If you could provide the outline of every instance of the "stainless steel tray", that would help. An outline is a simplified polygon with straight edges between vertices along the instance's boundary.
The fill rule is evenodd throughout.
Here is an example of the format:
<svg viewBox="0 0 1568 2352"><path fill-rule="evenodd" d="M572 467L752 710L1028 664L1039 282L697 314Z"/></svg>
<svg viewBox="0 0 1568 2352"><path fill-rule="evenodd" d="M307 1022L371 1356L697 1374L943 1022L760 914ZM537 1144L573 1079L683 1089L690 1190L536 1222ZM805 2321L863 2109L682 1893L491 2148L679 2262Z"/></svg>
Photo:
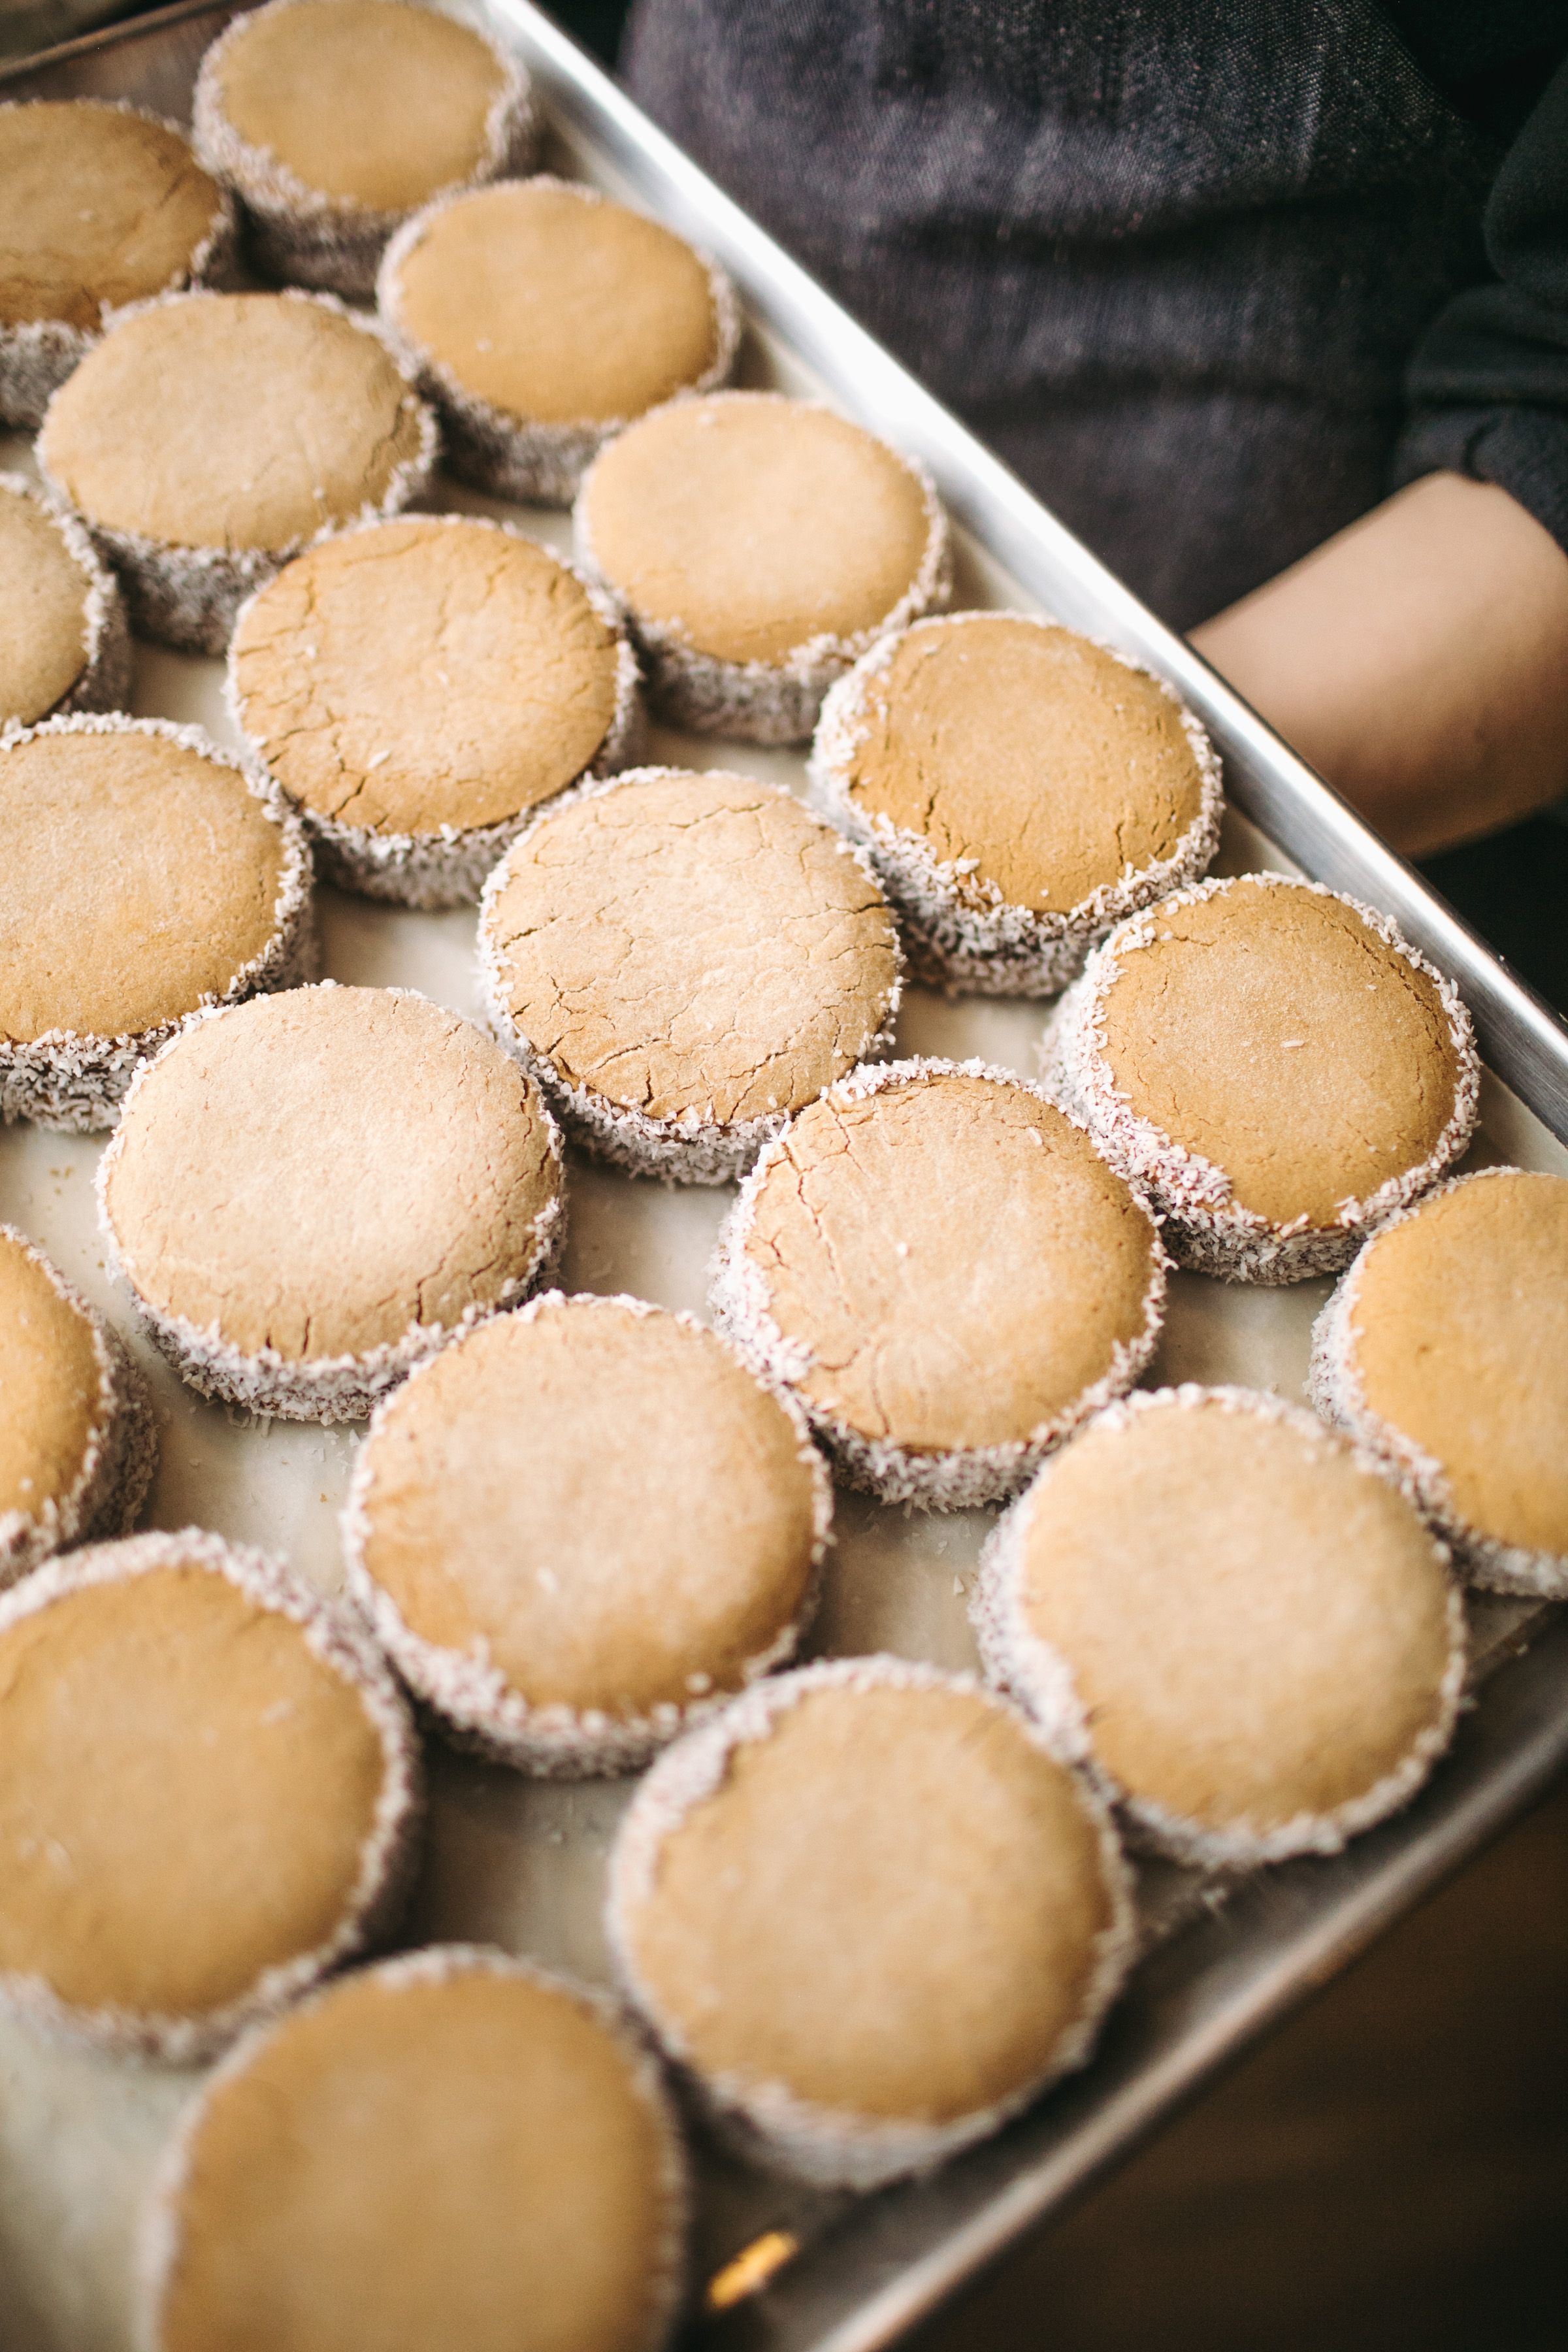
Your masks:
<svg viewBox="0 0 1568 2352"><path fill-rule="evenodd" d="M1485 1599L1471 1607L1478 1698L1448 1758L1415 1806L1332 1861L1289 1864L1229 1888L1166 1864L1141 1870L1147 1952L1089 2069L1002 2136L922 2182L858 2200L795 2189L702 2150L694 2341L725 2352L866 2352L887 2344L1093 2178L1526 1804L1568 1755L1568 1613ZM1039 606L1134 653L1170 677L1204 717L1224 756L1232 810L1221 866L1292 866L1381 906L1461 985L1489 1061L1479 1156L1568 1171L1568 1032L1180 640L1171 635L983 448L658 131L551 21L523 0L479 0L473 12L523 55L548 106L556 166L596 182L715 251L738 281L749 318L742 380L816 392L926 460L959 527L961 602ZM127 2336L131 2248L141 2184L190 2080L53 2052L0 2027L0 2338L8 2352L122 2352ZM550 1788L440 1753L433 1757L431 1850L407 1935L481 1935L592 1976L603 1972L596 1910L599 1874L625 1784ZM324 1587L337 1578L334 1512L353 1446L344 1433L253 1424L200 1403L153 1361L165 1452L151 1509L155 1524L206 1523L286 1551ZM846 1497L817 1649L890 1647L954 1664L971 1659L963 1590L990 1515L921 1520ZM703 1260L725 1195L667 1192L577 1165L569 1284L701 1306ZM184 118L197 58L234 7L189 0L127 27L80 40L0 75L0 96L122 96ZM1300 1385L1308 1326L1327 1286L1250 1294L1179 1276L1156 1375ZM471 917L407 915L322 892L325 968L342 978L404 981L470 1011ZM97 1145L20 1129L0 1137L0 1213L31 1230L123 1326L123 1306L106 1284L86 1199ZM912 992L901 1042L1029 1066L1039 1011ZM135 707L226 729L214 664L139 647ZM798 759L660 735L660 754L799 781ZM781 2263L764 2286L711 2312L701 2289L766 2234ZM562 520L528 513L526 526L559 546ZM438 502L499 513L508 509L454 489Z"/></svg>

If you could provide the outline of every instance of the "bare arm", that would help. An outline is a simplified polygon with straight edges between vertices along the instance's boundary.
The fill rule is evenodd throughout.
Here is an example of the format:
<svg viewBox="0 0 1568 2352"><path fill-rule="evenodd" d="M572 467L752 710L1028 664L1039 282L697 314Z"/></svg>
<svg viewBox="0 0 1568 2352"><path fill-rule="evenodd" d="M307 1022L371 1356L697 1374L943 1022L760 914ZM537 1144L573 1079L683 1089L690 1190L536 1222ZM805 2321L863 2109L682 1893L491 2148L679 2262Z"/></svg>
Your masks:
<svg viewBox="0 0 1568 2352"><path fill-rule="evenodd" d="M1398 849L1422 855L1517 821L1568 793L1568 557L1542 526L1503 489L1447 472L1420 478L1276 578L1192 633L1192 642Z"/></svg>

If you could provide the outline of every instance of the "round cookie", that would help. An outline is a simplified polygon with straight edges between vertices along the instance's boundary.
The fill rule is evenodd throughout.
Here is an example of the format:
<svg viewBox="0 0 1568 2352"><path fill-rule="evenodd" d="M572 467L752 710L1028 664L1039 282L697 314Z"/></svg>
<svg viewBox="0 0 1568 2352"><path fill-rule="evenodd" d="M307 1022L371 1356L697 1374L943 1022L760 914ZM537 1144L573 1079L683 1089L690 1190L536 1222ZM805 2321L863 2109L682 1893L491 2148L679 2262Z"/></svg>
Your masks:
<svg viewBox="0 0 1568 2352"><path fill-rule="evenodd" d="M657 2067L606 1999L498 1952L440 1945L351 1973L237 2047L205 2086L165 2155L148 2210L141 2272L149 2287L142 2340L157 2352L334 2352L350 2344L403 2352L460 2345L463 2352L658 2352L672 2325L683 2284L689 2192L681 2142Z"/></svg>
<svg viewBox="0 0 1568 2352"><path fill-rule="evenodd" d="M674 401L647 414L608 444L584 476L574 513L578 558L625 609L647 665L655 705L674 725L772 744L809 737L828 687L883 635L945 604L952 584L947 521L927 476L915 463L826 406L770 393L728 392Z"/></svg>
<svg viewBox="0 0 1568 2352"><path fill-rule="evenodd" d="M1035 1087L984 1064L911 1059L854 1074L803 1110L760 1158L721 1233L710 1294L718 1320L797 1396L847 1480L887 1500L941 1509L974 1507L1015 1493L1050 1449L1090 1413L1133 1384L1152 1352L1164 1309L1164 1255L1146 1202L1099 1158L1084 1130Z"/></svg>
<svg viewBox="0 0 1568 2352"><path fill-rule="evenodd" d="M646 767L584 788L543 812L518 839L484 887L479 936L481 984L492 1026L550 1094L563 1120L592 1151L637 1172L708 1184L740 1173L792 1112L889 1041L902 969L893 921L865 856L782 788L731 773Z"/></svg>
<svg viewBox="0 0 1568 2352"><path fill-rule="evenodd" d="M302 549L352 521L395 514L426 485L437 452L436 424L372 320L349 311L328 295L194 293L161 298L121 313L50 402L37 445L38 462L51 493L74 509L118 573L137 633L189 650L222 653L241 601Z"/></svg>
<svg viewBox="0 0 1568 2352"><path fill-rule="evenodd" d="M77 1131L110 1127L135 1071L197 1010L295 985L314 960L309 855L300 826L275 790L196 729L113 714L57 719L0 738L0 861L7 879L0 925L0 1115Z"/></svg>
<svg viewBox="0 0 1568 2352"><path fill-rule="evenodd" d="M864 845L903 918L911 959L921 977L941 985L1000 996L1054 994L1077 975L1087 951L1124 917L1203 874L1216 851L1222 802L1218 763L1201 725L1161 678L1112 650L1051 622L1021 613L972 612L921 621L880 641L829 691L812 750L811 778L815 804Z"/></svg>
<svg viewBox="0 0 1568 2352"><path fill-rule="evenodd" d="M476 1027L411 992L325 983L196 1018L138 1076L98 1174L99 1214L111 1268L127 1285L150 1335L197 1391L279 1417L330 1422L360 1418L416 1364L479 1318L521 1300L545 1276L564 1226L561 1142L546 1106L517 1066Z"/></svg>
<svg viewBox="0 0 1568 2352"><path fill-rule="evenodd" d="M301 814L327 877L342 887L422 908L468 903L535 807L582 778L619 768L641 730L636 660L613 605L552 554L508 525L455 515L407 517L341 533L296 558L242 607L229 647L226 695L237 727Z"/></svg>
<svg viewBox="0 0 1568 2352"><path fill-rule="evenodd" d="M87 534L73 517L52 513L21 476L0 474L0 730L79 710L103 710L121 705L131 684L131 647L123 604L111 573L100 563Z"/></svg>
<svg viewBox="0 0 1568 2352"><path fill-rule="evenodd" d="M1377 1230L1328 1302L1314 1327L1313 1402L1377 1456L1455 1551L1470 1580L1490 1589L1549 1599L1568 1598L1568 1179L1507 1167L1482 1170L1443 1185Z"/></svg>
<svg viewBox="0 0 1568 2352"><path fill-rule="evenodd" d="M1129 1960L1134 1932L1128 1878L1105 1813L1075 1774L1055 1761L1023 1716L968 1678L886 1656L833 1661L762 1682L658 1759L624 1816L611 1853L607 1922L612 1951L627 1994L724 2129L747 2155L824 2186L869 2187L931 2166L994 2129L1066 2071L1083 2063Z"/></svg>
<svg viewBox="0 0 1568 2352"><path fill-rule="evenodd" d="M1371 1456L1345 1445L1311 1415L1267 1393L1190 1386L1134 1395L1110 1408L1050 1462L988 1539L972 1607L988 1672L1033 1714L1057 1753L1085 1769L1149 1845L1202 1867L1244 1868L1305 1853L1331 1853L1411 1798L1450 1738L1465 1670L1465 1616L1441 1547Z"/></svg>
<svg viewBox="0 0 1568 2352"><path fill-rule="evenodd" d="M0 105L0 425L37 429L51 395L97 340L103 312L222 274L233 254L234 219L228 197L196 164L186 141L174 126L126 105L80 100Z"/></svg>
<svg viewBox="0 0 1568 2352"><path fill-rule="evenodd" d="M194 135L201 160L242 199L249 255L268 277L360 297L371 293L385 242L401 222L440 191L477 185L530 163L538 137L527 75L517 60L471 26L407 0L271 0L271 5L234 19L203 56L194 98Z"/></svg>
<svg viewBox="0 0 1568 2352"><path fill-rule="evenodd" d="M464 1743L530 1772L576 1776L634 1769L693 1719L790 1655L811 1612L832 1519L830 1481L797 1406L763 1384L730 1345L695 1320L633 1299L554 1294L471 1330L417 1372L380 1406L358 1460L342 1526L351 1588L408 1685Z"/></svg>
<svg viewBox="0 0 1568 2352"><path fill-rule="evenodd" d="M187 2063L214 2052L243 2026L277 2010L386 1925L401 1893L417 1809L417 1755L407 1711L380 1655L353 1616L331 1610L276 1560L193 1528L97 1547L47 1564L0 1601L0 1841L7 1897L0 1911L0 1997L38 2023L106 2048Z"/></svg>
<svg viewBox="0 0 1568 2352"><path fill-rule="evenodd" d="M133 1527L150 1486L157 1457L157 1430L146 1385L117 1335L18 1228L0 1223L0 1585L8 1584L53 1552L91 1538L121 1535Z"/></svg>
<svg viewBox="0 0 1568 2352"><path fill-rule="evenodd" d="M420 371L421 384L443 413L449 470L494 495L550 506L570 506L585 468L604 444L631 420L681 392L707 393L726 380L741 331L738 308L728 275L668 229L586 187L543 175L438 199L401 229L387 251L377 283L380 310Z"/></svg>
<svg viewBox="0 0 1568 2352"><path fill-rule="evenodd" d="M1429 1187L1466 1149L1477 1118L1479 1064L1468 1016L1455 989L1377 912L1320 885L1261 873L1198 884L1131 918L1110 935L1062 1002L1044 1047L1049 1081L1082 1117L1110 1162L1148 1191L1178 1264L1228 1279L1275 1286L1342 1268L1370 1227Z"/></svg>

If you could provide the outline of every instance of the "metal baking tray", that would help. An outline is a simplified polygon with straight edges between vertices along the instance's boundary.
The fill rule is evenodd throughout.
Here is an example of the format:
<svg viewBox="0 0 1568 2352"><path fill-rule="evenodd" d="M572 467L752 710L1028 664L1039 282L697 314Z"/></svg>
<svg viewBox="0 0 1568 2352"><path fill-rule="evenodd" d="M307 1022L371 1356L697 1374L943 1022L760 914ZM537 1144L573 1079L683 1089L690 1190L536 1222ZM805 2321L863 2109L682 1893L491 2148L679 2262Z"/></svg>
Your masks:
<svg viewBox="0 0 1568 2352"><path fill-rule="evenodd" d="M1471 1604L1475 1698L1449 1757L1412 1807L1331 1861L1300 1861L1229 1886L1166 1864L1140 1865L1146 1952L1089 2067L996 2138L921 2181L860 2199L806 2190L749 2169L701 2145L691 2344L716 2352L870 2352L896 2338L1085 2186L1529 1802L1568 1755L1568 1612L1485 1597ZM533 74L551 121L549 162L659 217L721 257L739 284L748 319L741 380L816 394L925 460L957 525L960 602L1043 608L1158 667L1202 715L1223 755L1231 810L1219 866L1299 869L1380 906L1462 988L1489 1064L1475 1163L1503 1158L1568 1173L1568 1032L1183 642L1167 632L1027 491L629 102L568 37L525 0L479 0L468 11L518 50ZM0 2340L9 2352L127 2352L134 2220L145 2178L193 2078L62 2052L0 2022ZM597 1904L604 1857L627 1783L537 1784L434 1748L428 1853L404 1937L485 1937L595 1979L605 1973ZM352 1433L260 1423L201 1402L143 1349L160 1408L164 1451L149 1512L154 1525L202 1524L280 1550L326 1590L339 1580L335 1515L355 1442ZM974 1661L963 1596L991 1514L924 1518L846 1496L815 1651L890 1649L954 1665ZM568 1287L622 1290L701 1308L705 1261L727 1194L661 1190L574 1160ZM1329 1286L1249 1292L1178 1275L1153 1379L1236 1379L1300 1393L1310 1320ZM0 97L123 97L184 120L200 53L236 8L183 3L0 73ZM473 1013L472 915L407 913L321 891L323 968L343 980L403 982ZM89 1205L96 1142L19 1128L0 1135L0 1215L23 1224L121 1326L128 1318L104 1272ZM1032 1070L1041 1010L911 991L900 1026L904 1050L967 1054ZM216 663L139 646L133 707L227 730ZM654 755L801 782L800 758L659 732ZM565 545L564 518L512 509L442 484L434 503L519 517L549 544ZM26 445L0 438L0 464L26 464Z"/></svg>

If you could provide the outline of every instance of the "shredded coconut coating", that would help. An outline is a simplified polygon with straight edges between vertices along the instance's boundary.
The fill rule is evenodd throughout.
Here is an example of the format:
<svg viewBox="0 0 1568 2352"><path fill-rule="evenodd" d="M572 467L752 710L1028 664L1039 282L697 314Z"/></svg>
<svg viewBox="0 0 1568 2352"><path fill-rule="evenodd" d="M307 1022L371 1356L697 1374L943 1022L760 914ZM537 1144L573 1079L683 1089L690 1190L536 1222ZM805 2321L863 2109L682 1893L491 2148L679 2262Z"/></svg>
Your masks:
<svg viewBox="0 0 1568 2352"><path fill-rule="evenodd" d="M1500 1540L1469 1522L1457 1506L1448 1476L1441 1463L1410 1436L1374 1411L1367 1401L1357 1363L1352 1318L1369 1251L1384 1232L1409 1220L1417 1210L1462 1186L1521 1172L1509 1165L1471 1171L1436 1187L1421 1201L1399 1208L1380 1223L1321 1309L1313 1326L1310 1391L1316 1410L1369 1454L1453 1552L1468 1580L1483 1589L1543 1601L1568 1599L1568 1557Z"/></svg>
<svg viewBox="0 0 1568 2352"><path fill-rule="evenodd" d="M884 635L902 629L925 614L944 610L952 592L952 555L947 518L928 471L919 460L899 451L900 460L921 486L927 528L924 551L914 579L889 612L873 625L847 637L825 632L793 648L782 661L731 661L697 650L680 625L640 619L604 573L595 554L588 515L592 467L584 475L572 512L577 561L624 611L644 662L656 713L674 727L765 745L802 743L811 737L828 689ZM709 397L747 399L755 394L719 393Z"/></svg>
<svg viewBox="0 0 1568 2352"><path fill-rule="evenodd" d="M806 1415L846 1483L887 1502L942 1512L976 1508L1008 1498L1028 1481L1043 1459L1095 1412L1132 1386L1150 1361L1163 1322L1167 1260L1158 1236L1156 1220L1138 1185L1129 1180L1136 1204L1149 1215L1153 1246L1142 1329L1131 1342L1116 1341L1106 1373L1025 1439L989 1446L918 1452L889 1437L872 1439L800 1389L812 1358L802 1343L786 1336L773 1315L765 1278L747 1248L761 1192L787 1144L786 1131L769 1142L746 1179L720 1234L710 1274L710 1302L717 1328L751 1350L778 1385L799 1395ZM847 1104L921 1078L957 1075L985 1079L1033 1095L1088 1135L1086 1122L1045 1088L975 1058L963 1062L919 1057L860 1068L825 1091L823 1099Z"/></svg>
<svg viewBox="0 0 1568 2352"><path fill-rule="evenodd" d="M401 1908L414 1864L424 1801L419 1749L409 1711L380 1652L353 1612L325 1601L279 1559L193 1527L177 1532L154 1531L84 1549L49 1562L0 1600L0 1633L72 1592L192 1561L220 1575L250 1601L299 1625L310 1652L353 1689L376 1734L384 1759L382 1779L354 1887L333 1929L315 1948L265 1969L243 1997L197 2017L110 2009L84 2010L64 2002L41 1978L0 1974L0 2000L47 2035L110 2054L186 2067L212 2058L245 2030L282 2015L315 1980L386 1933Z"/></svg>
<svg viewBox="0 0 1568 2352"><path fill-rule="evenodd" d="M293 988L314 978L317 947L312 910L310 856L303 830L282 795L253 765L216 745L199 727L110 712L76 714L0 734L0 752L46 733L132 733L160 737L238 775L284 835L284 849L271 934L261 951L233 974L221 997L205 998L203 1011L217 1011L256 995ZM187 1013L145 1031L105 1038L61 1029L27 1042L0 1040L0 1117L8 1124L21 1119L64 1131L98 1132L115 1126L128 1090L142 1067L176 1036L194 1014Z"/></svg>
<svg viewBox="0 0 1568 2352"><path fill-rule="evenodd" d="M40 473L53 506L76 519L117 575L136 634L180 650L220 656L225 652L240 605L295 556L357 522L389 520L428 488L440 450L435 411L417 397L412 376L375 320L351 310L331 295L286 288L279 299L319 304L380 344L408 389L405 401L416 417L418 439L415 454L394 467L381 499L367 500L359 510L278 549L177 544L99 522L77 509L65 488L48 470L41 436L37 452ZM204 299L206 289L161 295L115 312L106 323L112 327L157 307Z"/></svg>
<svg viewBox="0 0 1568 2352"><path fill-rule="evenodd" d="M1094 951L1080 979L1061 997L1041 1045L1046 1086L1080 1117L1110 1164L1147 1191L1177 1265L1230 1281L1278 1286L1338 1272L1348 1264L1369 1229L1428 1190L1467 1149L1479 1116L1479 1062L1469 1017L1455 985L1407 942L1392 920L1360 900L1322 885L1268 872L1234 878L1335 899L1353 910L1377 939L1426 979L1437 994L1458 1066L1452 1111L1432 1151L1418 1164L1397 1171L1363 1199L1344 1200L1331 1226L1312 1225L1305 1214L1280 1225L1237 1202L1226 1171L1140 1116L1116 1084L1106 1055L1105 1003L1121 971L1121 959L1148 944L1159 920L1179 908L1202 902L1234 887L1233 878L1213 878L1175 893L1128 919Z"/></svg>
<svg viewBox="0 0 1568 2352"><path fill-rule="evenodd" d="M540 1779L597 1778L638 1770L669 1742L729 1704L732 1691L695 1696L683 1705L661 1704L646 1714L618 1717L601 1710L531 1705L486 1655L438 1645L413 1631L389 1593L365 1567L364 1548L372 1531L367 1505L372 1463L367 1445L384 1423L389 1400L382 1400L358 1455L341 1525L348 1589L409 1688L437 1715L451 1743ZM830 1477L796 1400L768 1377L764 1368L734 1341L717 1335L735 1362L762 1386L786 1414L797 1437L799 1460L812 1476L814 1533L810 1577L798 1609L765 1649L743 1662L744 1686L788 1664L811 1623L820 1599L823 1564L832 1540L833 1503ZM536 1297L519 1312L525 1320L563 1301L563 1293L552 1290ZM622 1293L605 1301L640 1317L665 1311ZM682 1311L673 1319L697 1331L708 1328ZM422 1364L409 1376L412 1383L428 1366Z"/></svg>
<svg viewBox="0 0 1568 2352"><path fill-rule="evenodd" d="M1079 1790L1093 1826L1111 1918L1098 1940L1082 2004L1044 2072L1001 2101L949 2122L892 2121L834 2110L802 2100L780 2084L698 2071L684 2034L637 1969L631 1916L654 1890L663 1844L724 1781L735 1748L767 1738L784 1713L816 1690L937 1690L990 1697L1045 1755L1061 1760L1035 1726L972 1677L884 1654L825 1661L757 1683L658 1759L623 1816L611 1853L605 1923L612 1959L626 1999L646 2021L686 2088L725 2143L744 2158L796 2176L817 2187L870 2189L911 2174L923 2174L994 2132L1089 2058L1103 2016L1119 1991L1134 1955L1137 1933L1131 1877L1108 1811L1084 1777Z"/></svg>
<svg viewBox="0 0 1568 2352"><path fill-rule="evenodd" d="M136 1523L151 1485L158 1457L157 1424L147 1383L114 1328L70 1285L30 1238L15 1226L0 1223L0 1240L17 1245L46 1276L57 1295L89 1324L100 1381L96 1409L79 1472L66 1496L47 1498L40 1511L0 1510L0 1590L9 1586L54 1553L78 1544L128 1535Z"/></svg>
<svg viewBox="0 0 1568 2352"><path fill-rule="evenodd" d="M237 16L203 56L193 98L193 142L199 162L243 204L248 253L268 278L359 299L374 295L379 265L390 236L411 216L407 211L379 211L309 186L279 156L244 139L225 114L220 81L224 57L255 15ZM487 118L483 155L450 195L531 168L542 130L526 71L513 56L465 19L466 28L483 39L502 77ZM268 16L312 0L268 0Z"/></svg>
<svg viewBox="0 0 1568 2352"><path fill-rule="evenodd" d="M603 446L634 421L631 417L552 422L512 415L462 383L447 365L418 344L404 320L400 298L400 273L404 261L424 237L431 222L468 190L447 191L407 219L388 243L374 281L378 310L394 340L442 417L447 467L457 478L496 497L552 509L572 508L586 471ZM689 394L707 394L727 383L733 369L742 325L738 298L729 275L712 256L698 252L708 276L716 331L714 358L686 391ZM565 189L591 203L606 202L595 189L539 173L530 184Z"/></svg>
<svg viewBox="0 0 1568 2352"><path fill-rule="evenodd" d="M1326 1812L1303 1812L1266 1830L1242 1819L1218 1830L1145 1799L1129 1797L1095 1750L1093 1722L1079 1695L1069 1662L1028 1624L1022 1601L1027 1533L1035 1501L1050 1473L1049 1465L997 1523L985 1543L969 1608L988 1679L1026 1708L1051 1753L1083 1772L1107 1806L1115 1809L1134 1844L1205 1870L1244 1871L1308 1853L1328 1855L1409 1802L1451 1740L1468 1666L1466 1622L1461 1592L1450 1583L1447 1613L1448 1653L1434 1721L1423 1729L1399 1764L1358 1795ZM1120 1429L1137 1414L1173 1404L1185 1411L1210 1406L1277 1423L1321 1443L1328 1433L1312 1414L1268 1392L1184 1382L1179 1388L1139 1391L1110 1404L1096 1425ZM1386 1481L1384 1465L1360 1446L1352 1449L1357 1467Z"/></svg>
<svg viewBox="0 0 1568 2352"><path fill-rule="evenodd" d="M1169 856L1103 885L1070 908L1044 910L1008 901L996 884L969 870L972 861L942 859L924 835L859 806L850 789L857 756L871 728L867 688L888 671L908 630L883 636L827 692L814 740L808 772L812 801L821 813L864 846L901 917L910 965L919 979L949 991L1000 997L1052 996L1080 972L1086 954L1127 916L1201 877L1216 854L1224 803L1219 761L1202 725L1159 675L1100 640L1089 641L1134 674L1152 679L1180 710L1182 726L1202 779L1202 805ZM1007 611L952 614L946 626L994 618L1033 623L1039 616Z"/></svg>
<svg viewBox="0 0 1568 2352"><path fill-rule="evenodd" d="M101 331L89 331L59 319L0 323L0 425L35 432L41 426L49 400L100 337ZM176 274L163 291L173 295L188 289L226 284L236 262L237 224L232 199L224 189L207 236L192 255L187 268ZM184 130L172 120L127 101L93 100L141 119L185 139ZM79 703L78 708L110 707Z"/></svg>

